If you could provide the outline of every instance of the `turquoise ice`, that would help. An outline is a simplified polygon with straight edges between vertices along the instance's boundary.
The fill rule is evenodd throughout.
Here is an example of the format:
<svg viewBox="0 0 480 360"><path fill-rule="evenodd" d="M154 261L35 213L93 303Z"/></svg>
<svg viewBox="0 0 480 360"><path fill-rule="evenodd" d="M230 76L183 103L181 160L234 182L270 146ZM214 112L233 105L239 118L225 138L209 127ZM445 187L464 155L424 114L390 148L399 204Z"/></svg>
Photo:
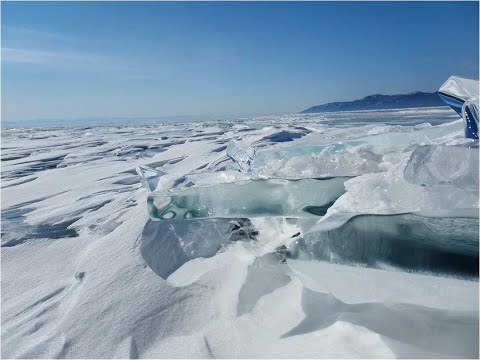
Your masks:
<svg viewBox="0 0 480 360"><path fill-rule="evenodd" d="M150 194L147 201L150 217L154 220L162 220L179 219L256 217L271 216L299 218L324 215L328 207L340 196L344 193L344 182L349 178L287 180L283 179L251 180L238 182L222 183L206 186L196 186L167 191L157 191Z"/></svg>

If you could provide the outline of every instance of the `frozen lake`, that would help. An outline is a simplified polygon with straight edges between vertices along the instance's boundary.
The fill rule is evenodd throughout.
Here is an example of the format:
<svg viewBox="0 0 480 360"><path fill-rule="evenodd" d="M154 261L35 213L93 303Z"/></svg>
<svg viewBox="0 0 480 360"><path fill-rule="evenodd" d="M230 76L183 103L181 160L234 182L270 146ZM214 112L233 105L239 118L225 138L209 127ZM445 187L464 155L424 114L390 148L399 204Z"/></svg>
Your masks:
<svg viewBox="0 0 480 360"><path fill-rule="evenodd" d="M201 121L194 119L115 121L102 124L57 124L2 128L2 241L2 357L14 358L239 357L383 357L449 357L478 358L478 143L464 139L461 118L447 107L436 108L313 114L297 114ZM197 194L197 187L234 185L229 199L246 200L234 217L228 215L235 205L215 190L204 193L213 206L196 218L152 221L147 210L148 191L142 185L135 168L143 165L160 173L153 186L157 192L176 191L176 210L186 206L184 200ZM268 187L235 187L236 181L258 181L268 179L319 179L324 196L308 183L310 195L298 185L293 193L287 186L288 215L265 216L272 209L249 208L253 202L269 203ZM230 141L256 151L248 172L226 154ZM317 199L307 216L295 216Z"/></svg>

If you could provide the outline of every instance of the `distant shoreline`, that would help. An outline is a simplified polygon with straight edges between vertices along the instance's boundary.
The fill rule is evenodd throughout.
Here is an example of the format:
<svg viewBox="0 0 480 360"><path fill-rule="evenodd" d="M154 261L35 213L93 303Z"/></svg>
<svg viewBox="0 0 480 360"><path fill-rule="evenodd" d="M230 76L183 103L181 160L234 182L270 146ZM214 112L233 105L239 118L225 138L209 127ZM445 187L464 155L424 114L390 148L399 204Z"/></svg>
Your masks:
<svg viewBox="0 0 480 360"><path fill-rule="evenodd" d="M388 110L410 108L419 108L445 106L445 104L436 92L429 93L417 91L408 94L388 95L374 94L376 95L370 95L358 100L339 102L333 102L314 106L302 111L301 113L316 113L329 112L348 111L371 110Z"/></svg>

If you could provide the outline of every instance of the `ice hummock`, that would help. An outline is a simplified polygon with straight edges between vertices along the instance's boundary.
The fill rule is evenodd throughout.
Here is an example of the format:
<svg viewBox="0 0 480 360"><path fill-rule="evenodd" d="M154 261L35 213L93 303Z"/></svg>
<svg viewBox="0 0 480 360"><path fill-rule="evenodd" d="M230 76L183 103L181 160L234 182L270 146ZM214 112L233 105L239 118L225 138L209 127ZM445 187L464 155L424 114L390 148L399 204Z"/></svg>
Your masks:
<svg viewBox="0 0 480 360"><path fill-rule="evenodd" d="M420 146L415 149L410 158L404 170L404 176L406 180L412 183L423 186L450 185L473 192L478 191L479 185L479 154L478 143L454 146L434 145Z"/></svg>
<svg viewBox="0 0 480 360"><path fill-rule="evenodd" d="M345 182L346 192L329 209L327 215L336 213L357 214L396 214L423 211L452 211L458 209L474 209L478 211L479 200L478 191L475 187L476 178L474 172L478 166L474 161L478 156L478 148L472 148L469 158L471 162L466 165L459 165L458 169L472 168L462 174L460 170L457 178L452 177L452 182L445 181L445 174L439 170L435 172L435 163L416 163L416 160L424 150L419 151L412 156L412 151L400 154L399 158L394 164L390 164L386 171L361 175L351 179ZM455 161L461 162L467 160L466 159L444 160L456 166ZM444 153L454 154L448 150ZM411 163L406 171L407 164ZM429 184L433 186L421 186Z"/></svg>
<svg viewBox="0 0 480 360"><path fill-rule="evenodd" d="M341 176L353 176L384 171L390 162L394 160L399 152L407 151L415 146L433 144L445 137L453 138L461 136L462 125L458 123L452 123L445 126L432 126L428 123L407 127L389 125L363 129L349 133L344 130L331 131L331 136L323 135L324 131L309 134L292 145L284 146L272 146L256 149L257 143L252 143L232 141L228 144L227 155L234 163L238 170L254 178L273 178L296 179Z"/></svg>
<svg viewBox="0 0 480 360"><path fill-rule="evenodd" d="M412 150L414 146L440 143L444 137L452 138L461 136L463 126L459 123L452 123L445 126L430 126L394 127L384 132L374 128L351 132L346 140L334 135L328 136L316 133L308 135L301 139L294 145L257 151L252 166L252 172L255 176L264 177L275 177L294 178L340 176L356 176L369 173L376 173L386 170L390 163L395 162L401 152Z"/></svg>

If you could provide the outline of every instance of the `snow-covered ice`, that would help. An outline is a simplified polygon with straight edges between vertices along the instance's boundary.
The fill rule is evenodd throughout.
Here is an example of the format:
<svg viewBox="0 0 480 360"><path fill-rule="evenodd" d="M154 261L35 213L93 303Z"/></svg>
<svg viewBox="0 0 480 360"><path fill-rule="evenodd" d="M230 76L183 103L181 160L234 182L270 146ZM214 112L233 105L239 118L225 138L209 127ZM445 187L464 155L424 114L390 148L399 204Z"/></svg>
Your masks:
<svg viewBox="0 0 480 360"><path fill-rule="evenodd" d="M282 358L409 358L479 358L478 242L478 142L463 138L463 125L457 114L448 108L429 108L320 114L296 114L201 122L138 123L2 129L1 354L5 358L249 358L253 357ZM302 183L306 178L343 185L332 194L307 193L300 204L312 201L323 211L306 217L253 216L250 207L233 214L231 204L217 192L210 192L212 209L223 215L204 218L151 221L147 209L148 195L171 191L177 194L211 187L235 189L239 208L270 201L267 189L242 193L236 185L277 181ZM299 211L295 198L285 203Z"/></svg>

